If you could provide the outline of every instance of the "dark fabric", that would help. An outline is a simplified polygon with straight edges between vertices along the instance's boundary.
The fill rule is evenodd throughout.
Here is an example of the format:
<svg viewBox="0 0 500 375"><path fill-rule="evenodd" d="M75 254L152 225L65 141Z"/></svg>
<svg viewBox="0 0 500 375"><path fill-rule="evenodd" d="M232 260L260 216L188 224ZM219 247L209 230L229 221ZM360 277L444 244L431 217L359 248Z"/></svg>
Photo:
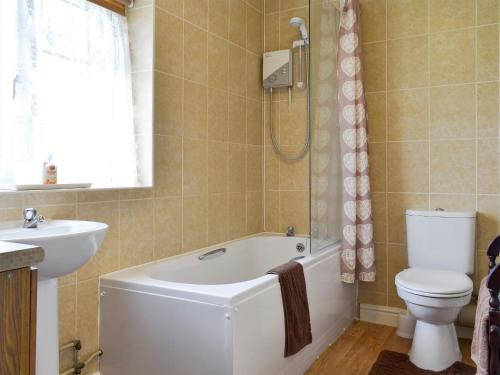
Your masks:
<svg viewBox="0 0 500 375"><path fill-rule="evenodd" d="M293 355L312 342L310 318L306 287L303 268L301 264L297 262L291 261L266 272L269 274L278 274L281 291L284 314L285 328L285 347L284 356L287 357Z"/></svg>
<svg viewBox="0 0 500 375"><path fill-rule="evenodd" d="M424 375L432 374L447 375L475 375L476 369L462 362L456 362L449 368L443 371L437 372L420 369L410 362L408 355L390 351L382 351L370 371L369 375Z"/></svg>

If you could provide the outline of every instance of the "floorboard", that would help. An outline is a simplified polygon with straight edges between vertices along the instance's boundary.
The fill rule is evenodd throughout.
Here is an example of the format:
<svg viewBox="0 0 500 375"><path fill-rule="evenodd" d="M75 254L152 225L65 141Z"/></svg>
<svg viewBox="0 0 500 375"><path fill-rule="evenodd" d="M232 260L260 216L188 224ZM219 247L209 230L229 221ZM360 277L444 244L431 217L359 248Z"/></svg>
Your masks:
<svg viewBox="0 0 500 375"><path fill-rule="evenodd" d="M347 329L341 337L318 358L308 371L306 375L366 375L382 350L389 350L397 352L408 353L411 346L411 340L405 339L396 335L396 328L364 322L356 322ZM470 340L459 339L463 357L462 361L473 366L474 365L470 358Z"/></svg>

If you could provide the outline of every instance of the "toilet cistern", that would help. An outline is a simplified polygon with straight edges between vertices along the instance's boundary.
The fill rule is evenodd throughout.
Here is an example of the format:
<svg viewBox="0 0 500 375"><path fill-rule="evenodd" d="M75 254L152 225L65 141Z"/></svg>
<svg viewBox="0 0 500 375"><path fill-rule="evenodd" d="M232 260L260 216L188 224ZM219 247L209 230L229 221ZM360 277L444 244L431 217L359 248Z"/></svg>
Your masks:
<svg viewBox="0 0 500 375"><path fill-rule="evenodd" d="M408 262L409 268L398 273L395 278L398 296L404 300L409 311L417 320L411 349L409 353L411 361L418 367L429 370L438 371L446 369L461 358L454 322L462 308L470 302L473 288L472 280L466 275L472 273L474 269L475 229L475 212L451 212L437 209L433 211L419 210L406 210Z"/></svg>

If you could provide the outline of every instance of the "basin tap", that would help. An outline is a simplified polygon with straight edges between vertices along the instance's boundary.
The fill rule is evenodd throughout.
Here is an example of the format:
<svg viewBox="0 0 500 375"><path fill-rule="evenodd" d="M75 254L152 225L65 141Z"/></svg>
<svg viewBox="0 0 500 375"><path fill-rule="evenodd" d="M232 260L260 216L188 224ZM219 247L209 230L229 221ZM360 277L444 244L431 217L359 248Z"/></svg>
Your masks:
<svg viewBox="0 0 500 375"><path fill-rule="evenodd" d="M286 235L287 237L291 237L295 236L295 230L293 226L289 226L287 229Z"/></svg>
<svg viewBox="0 0 500 375"><path fill-rule="evenodd" d="M24 221L23 228L37 228L39 223L43 222L45 219L42 215L38 215L36 209L34 208L26 208L24 211Z"/></svg>

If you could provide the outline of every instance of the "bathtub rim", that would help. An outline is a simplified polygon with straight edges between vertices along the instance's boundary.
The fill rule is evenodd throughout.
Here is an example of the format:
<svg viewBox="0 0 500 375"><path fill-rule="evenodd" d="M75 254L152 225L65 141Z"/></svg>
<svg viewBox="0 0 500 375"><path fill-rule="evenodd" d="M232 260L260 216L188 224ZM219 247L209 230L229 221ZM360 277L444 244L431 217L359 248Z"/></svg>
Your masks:
<svg viewBox="0 0 500 375"><path fill-rule="evenodd" d="M262 237L285 237L282 233L262 232L251 235L173 256L112 272L100 276L100 287L122 289L136 292L152 294L164 297L176 298L224 306L231 306L245 299L259 290L264 290L278 282L278 275L265 274L254 279L234 283L222 284L195 284L183 283L160 280L152 277L143 270L161 263L166 262L183 257L196 256L205 252L248 239ZM325 258L336 253L340 250L340 244L332 244L313 254L308 253L305 257L296 261L302 264L305 270ZM305 236L297 236L293 238L306 239L308 248L310 251L310 238Z"/></svg>

